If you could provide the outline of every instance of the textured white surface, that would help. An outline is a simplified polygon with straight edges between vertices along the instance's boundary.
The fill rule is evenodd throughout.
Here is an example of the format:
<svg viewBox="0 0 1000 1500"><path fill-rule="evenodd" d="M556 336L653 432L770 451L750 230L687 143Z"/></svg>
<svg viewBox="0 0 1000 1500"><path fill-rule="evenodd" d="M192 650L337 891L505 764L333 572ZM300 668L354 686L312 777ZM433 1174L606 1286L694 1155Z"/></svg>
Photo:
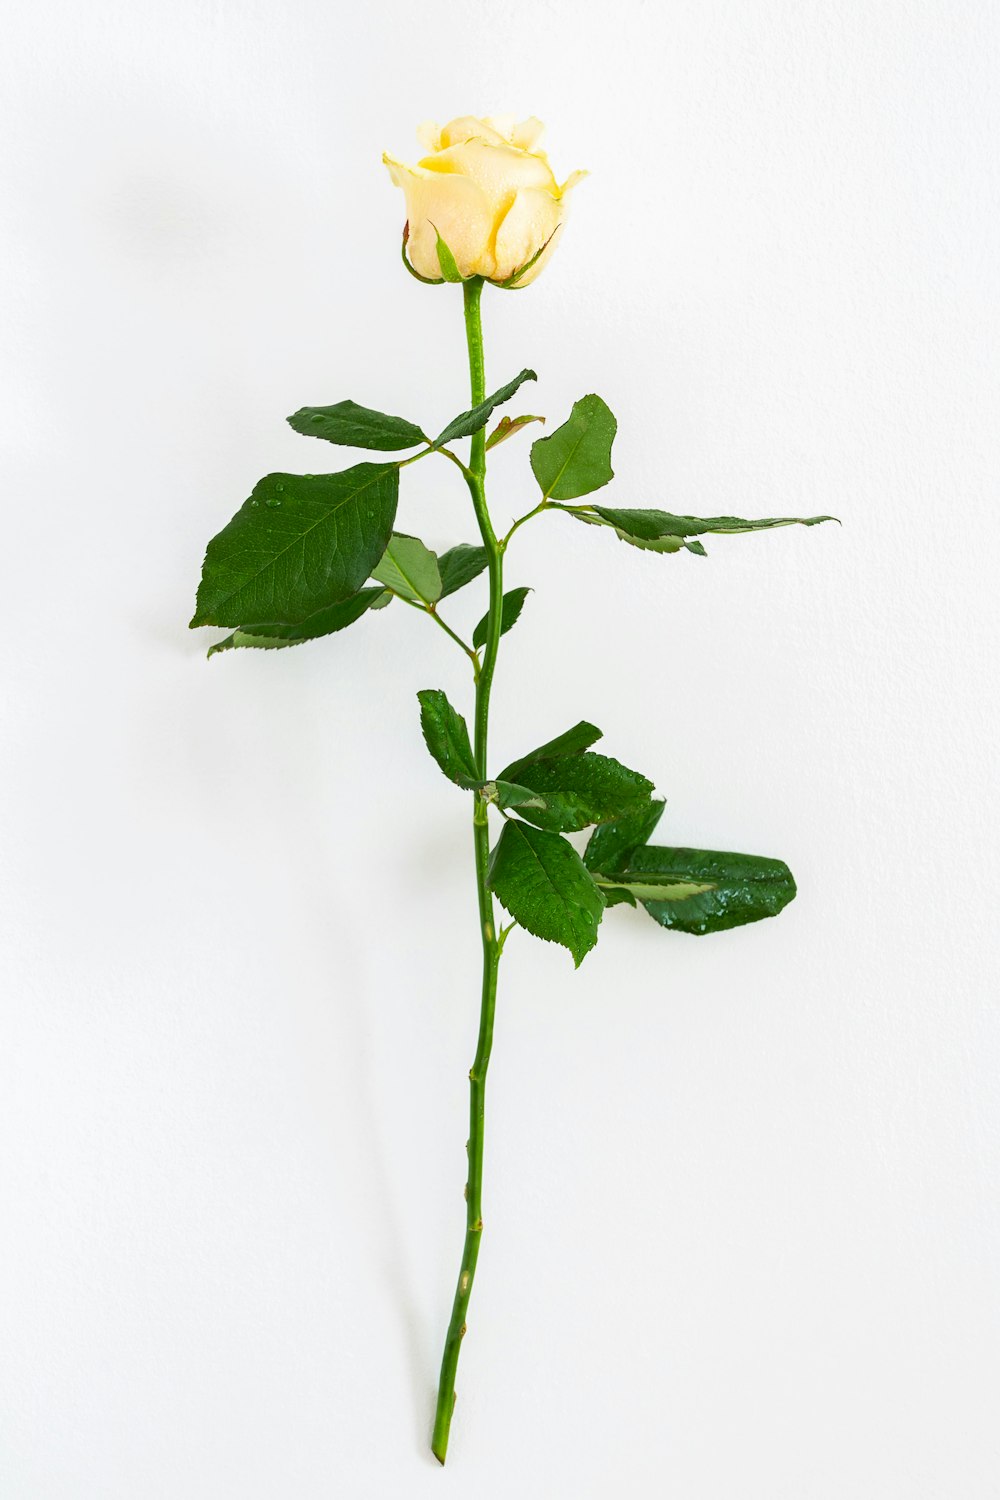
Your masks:
<svg viewBox="0 0 1000 1500"><path fill-rule="evenodd" d="M406 4L42 3L8 17L3 62L4 673L0 1117L0 1490L11 1500L307 1500L476 1493L488 1500L663 1494L687 1500L985 1500L998 1494L997 807L998 17L990 0L523 3L437 10ZM780 920L698 942L618 911L578 975L566 954L517 936L505 961L490 1100L485 1241L462 1365L451 1462L443 1474L425 1453L432 1394L461 1240L466 1094L479 983L466 806L427 760L416 725L417 687L466 694L462 658L400 607L301 652L203 660L210 634L185 632L204 544L266 471L332 459L284 427L286 412L346 396L442 423L466 395L458 296L412 283L398 264L400 207L378 155L411 152L418 120L508 108L545 117L556 170L591 169L556 261L523 296L487 295L488 372L498 384L527 361L542 377L522 407L558 416L595 388L618 414L616 503L750 514L837 512L845 526L714 541L709 559L648 557L552 517L521 534L509 578L536 587L503 655L495 712L498 759L587 715L605 728L609 750L657 777L672 839L786 856L801 894ZM459 477L426 463L409 473L402 520L436 545L474 536ZM493 504L513 515L531 492L525 440L497 451Z"/></svg>

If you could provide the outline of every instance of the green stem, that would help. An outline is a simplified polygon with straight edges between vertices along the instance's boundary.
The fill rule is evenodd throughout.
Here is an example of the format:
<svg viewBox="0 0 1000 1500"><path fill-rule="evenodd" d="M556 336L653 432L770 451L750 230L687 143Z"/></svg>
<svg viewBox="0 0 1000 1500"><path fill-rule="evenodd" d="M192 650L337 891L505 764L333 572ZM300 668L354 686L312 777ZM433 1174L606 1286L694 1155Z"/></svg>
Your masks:
<svg viewBox="0 0 1000 1500"><path fill-rule="evenodd" d="M476 795L473 816L475 867L483 956L480 1022L476 1052L470 1073L470 1105L466 1229L461 1265L442 1361L431 1451L444 1464L455 1401L455 1377L482 1236L482 1186L486 1079L492 1044L500 947L495 928L492 898L488 884L489 838L487 803ZM487 553L490 590L487 635L483 661L476 681L474 752L479 775L486 780L490 694L501 631L502 591L502 549L492 527L485 496L485 430L472 436L470 460L466 476L484 548ZM485 376L480 306L483 282L477 278L463 283L465 321L473 407L485 399Z"/></svg>

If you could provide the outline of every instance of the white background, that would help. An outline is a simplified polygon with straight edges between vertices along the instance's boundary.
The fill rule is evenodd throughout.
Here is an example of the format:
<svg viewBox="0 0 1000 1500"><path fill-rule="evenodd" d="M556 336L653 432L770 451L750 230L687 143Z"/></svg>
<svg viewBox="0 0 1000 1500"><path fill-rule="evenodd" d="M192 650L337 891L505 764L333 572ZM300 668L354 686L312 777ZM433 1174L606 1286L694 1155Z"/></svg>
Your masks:
<svg viewBox="0 0 1000 1500"><path fill-rule="evenodd" d="M667 1495L684 1500L980 1500L999 1495L996 849L998 114L998 20L989 0L669 0L663 4L345 5L318 2L49 4L7 17L3 85L3 836L0 1490L10 1500L170 1500ZM467 1070L474 1046L478 956L467 805L425 756L414 691L436 685L468 705L465 661L401 606L302 651L203 657L214 632L187 632L204 545L266 471L352 462L292 434L286 413L348 396L439 426L466 402L459 295L414 284L398 264L402 203L379 161L383 147L412 161L418 120L509 109L545 118L556 171L589 168L556 260L530 291L485 296L490 385L532 363L541 377L517 406L562 420L576 396L597 389L619 416L614 503L753 515L836 513L845 525L711 541L709 558L648 556L553 516L512 546L508 579L536 588L503 652L495 700L496 763L586 716L667 795L666 839L785 856L801 893L780 919L698 942L618 910L578 974L565 952L515 934L505 958L488 1113L486 1225L447 1470L426 1452L434 1386L462 1237ZM460 477L429 462L407 472L400 524L440 547L475 536ZM497 451L491 497L501 520L532 503L526 439ZM482 610L474 589L452 611L467 629Z"/></svg>

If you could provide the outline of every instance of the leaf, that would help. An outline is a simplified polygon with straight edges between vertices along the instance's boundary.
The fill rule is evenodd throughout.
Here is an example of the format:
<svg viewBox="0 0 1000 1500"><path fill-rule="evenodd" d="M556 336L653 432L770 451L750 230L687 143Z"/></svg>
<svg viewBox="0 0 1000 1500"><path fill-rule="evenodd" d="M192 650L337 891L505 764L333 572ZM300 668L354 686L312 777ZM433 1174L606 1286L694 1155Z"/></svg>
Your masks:
<svg viewBox="0 0 1000 1500"><path fill-rule="evenodd" d="M703 545L691 539L700 535L738 533L768 529L795 524L810 526L837 519L829 515L806 518L772 518L749 520L733 517L701 518L675 515L658 510L622 509L592 506L590 516L583 512L572 512L577 518L595 524L603 523L614 528L619 538L643 550L673 553L685 548L700 555L705 555Z"/></svg>
<svg viewBox="0 0 1000 1500"><path fill-rule="evenodd" d="M531 466L545 499L563 501L579 497L605 485L614 477L610 462L611 447L617 430L616 419L600 396L591 394L577 400L567 421L550 435L533 442L530 455Z"/></svg>
<svg viewBox="0 0 1000 1500"><path fill-rule="evenodd" d="M545 417L532 415L523 415L513 418L506 416L502 417L493 432L488 437L484 446L487 451L505 441L525 426L534 422L545 423Z"/></svg>
<svg viewBox="0 0 1000 1500"><path fill-rule="evenodd" d="M716 932L776 915L796 896L795 882L787 866L781 860L744 854L642 845L634 850L623 870L593 873L602 888L629 890L661 926L699 935Z"/></svg>
<svg viewBox="0 0 1000 1500"><path fill-rule="evenodd" d="M404 419L363 407L349 399L327 407L304 407L286 419L294 430L303 435L320 438L335 444L379 451L398 451L430 441L420 428Z"/></svg>
<svg viewBox="0 0 1000 1500"><path fill-rule="evenodd" d="M542 828L562 832L577 831L589 825L610 822L630 813L636 814L648 807L653 785L647 778L605 755L587 752L548 758L523 766L514 782L517 800L509 801L507 774L497 782L500 805L516 806L521 816ZM519 794L525 790L543 800L525 799Z"/></svg>
<svg viewBox="0 0 1000 1500"><path fill-rule="evenodd" d="M513 627L520 615L525 599L532 589L525 587L517 587L503 594L500 636L504 635ZM477 649L486 645L488 631L489 613L487 612L476 626L473 635L473 646Z"/></svg>
<svg viewBox="0 0 1000 1500"><path fill-rule="evenodd" d="M383 556L372 570L373 577L402 598L430 605L438 601L442 593L442 582L437 557L418 538L397 532L393 532Z"/></svg>
<svg viewBox="0 0 1000 1500"><path fill-rule="evenodd" d="M602 737L602 731L586 721L580 721L577 725L512 763L501 772L501 777L510 782L519 782L525 768L545 758L580 753Z"/></svg>
<svg viewBox="0 0 1000 1500"><path fill-rule="evenodd" d="M364 463L339 473L327 475L270 474L260 481L235 517L208 544L192 627L210 625L243 627L274 622L301 623L319 610L349 598L360 589L388 545L398 500L399 471L397 466Z"/></svg>
<svg viewBox="0 0 1000 1500"><path fill-rule="evenodd" d="M525 368L514 379L471 409L462 413L450 422L435 441L433 447L438 448L453 440L473 435L485 426L496 407L510 399L527 380L538 380L535 371Z"/></svg>
<svg viewBox="0 0 1000 1500"><path fill-rule="evenodd" d="M479 545L459 544L440 556L438 561L442 584L441 597L446 597L462 588L480 574L488 566L488 558L485 548Z"/></svg>
<svg viewBox="0 0 1000 1500"><path fill-rule="evenodd" d="M454 256L450 248L432 223L432 227L435 228L437 257L444 281L451 283L461 283L463 279Z"/></svg>
<svg viewBox="0 0 1000 1500"><path fill-rule="evenodd" d="M421 690L417 695L420 705L421 726L428 750L446 777L465 789L479 787L480 781L465 719L453 707L442 690Z"/></svg>
<svg viewBox="0 0 1000 1500"><path fill-rule="evenodd" d="M221 651L239 648L277 649L295 645L336 633L354 623L369 610L382 608L391 601L392 595L383 588L365 588L347 600L317 612L300 624L287 624L275 623L245 626L209 649L208 658Z"/></svg>
<svg viewBox="0 0 1000 1500"><path fill-rule="evenodd" d="M518 822L507 822L491 857L487 878L501 905L529 932L544 940L558 942L569 949L577 967L596 942L605 900L571 844L556 834L543 831Z"/></svg>
<svg viewBox="0 0 1000 1500"><path fill-rule="evenodd" d="M632 853L650 838L662 814L665 804L664 800L652 800L615 820L595 828L584 851L583 858L586 867L591 870L624 870Z"/></svg>

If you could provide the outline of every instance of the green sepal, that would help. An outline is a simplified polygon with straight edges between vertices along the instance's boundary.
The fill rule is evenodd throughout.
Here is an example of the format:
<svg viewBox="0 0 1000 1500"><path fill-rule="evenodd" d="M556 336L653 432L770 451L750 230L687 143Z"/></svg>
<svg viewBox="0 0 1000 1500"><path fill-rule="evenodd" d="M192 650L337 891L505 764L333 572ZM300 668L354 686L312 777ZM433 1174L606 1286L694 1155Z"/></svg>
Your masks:
<svg viewBox="0 0 1000 1500"><path fill-rule="evenodd" d="M429 605L436 603L442 595L442 582L438 560L434 553L418 538L397 532L393 532L383 556L372 570L372 577L401 598Z"/></svg>
<svg viewBox="0 0 1000 1500"><path fill-rule="evenodd" d="M270 474L260 481L235 517L208 543L192 626L213 625L239 628L272 622L301 623L313 614L358 592L387 547L398 502L399 465L362 463L339 473L324 475Z"/></svg>
<svg viewBox="0 0 1000 1500"><path fill-rule="evenodd" d="M513 436L524 427L535 422L545 425L546 417L527 414L513 418L506 416L502 417L493 432L486 438L485 449L488 451Z"/></svg>
<svg viewBox="0 0 1000 1500"><path fill-rule="evenodd" d="M609 457L617 428L616 418L598 395L590 394L575 402L570 416L564 424L546 437L538 439L532 445L530 456L532 470L546 500L565 501L582 496L606 485L614 477Z"/></svg>
<svg viewBox="0 0 1000 1500"><path fill-rule="evenodd" d="M568 948L577 967L596 942L605 899L574 849L562 836L510 820L505 825L489 860L488 881L500 904L525 930L546 941L554 941Z"/></svg>
<svg viewBox="0 0 1000 1500"><path fill-rule="evenodd" d="M513 626L519 617L527 596L532 590L527 587L520 586L503 593L500 636L506 634ZM478 649L486 645L489 621L489 612L487 612L475 627L472 638L473 646Z"/></svg>
<svg viewBox="0 0 1000 1500"><path fill-rule="evenodd" d="M479 545L460 544L453 547L439 557L438 562L442 585L441 598L447 597L465 586L483 572L488 565L488 557L485 548Z"/></svg>
<svg viewBox="0 0 1000 1500"><path fill-rule="evenodd" d="M493 284L502 289L523 289L516 285L524 276L538 261L545 252L561 225L560 223L538 250L522 265L516 268L505 280Z"/></svg>
<svg viewBox="0 0 1000 1500"><path fill-rule="evenodd" d="M436 237L436 250L443 280L449 283L460 283L465 280L460 273L453 253L432 222Z"/></svg>
<svg viewBox="0 0 1000 1500"><path fill-rule="evenodd" d="M286 419L292 429L303 435L320 438L333 444L380 451L399 451L430 441L421 429L407 420L364 407L351 400L345 400L330 406L320 407L304 407Z"/></svg>
<svg viewBox="0 0 1000 1500"><path fill-rule="evenodd" d="M333 634L351 625L369 611L383 608L392 601L391 592L381 588L364 588L347 600L317 612L300 624L271 623L245 626L209 648L207 655L210 659L216 653L238 648L278 649L300 644Z"/></svg>
<svg viewBox="0 0 1000 1500"><path fill-rule="evenodd" d="M444 283L444 278L429 278L416 271L408 257L406 251L409 235L409 225L408 220L404 225L401 246L401 255L404 266L413 278L426 285L436 285Z"/></svg>
<svg viewBox="0 0 1000 1500"><path fill-rule="evenodd" d="M453 707L442 690L420 690L417 694L420 705L421 728L429 752L447 778L468 791L481 785L465 719Z"/></svg>
<svg viewBox="0 0 1000 1500"><path fill-rule="evenodd" d="M473 435L486 425L496 407L510 399L525 382L538 380L534 370L525 368L512 380L469 410L461 413L447 425L434 442L433 447L438 448L454 440Z"/></svg>

